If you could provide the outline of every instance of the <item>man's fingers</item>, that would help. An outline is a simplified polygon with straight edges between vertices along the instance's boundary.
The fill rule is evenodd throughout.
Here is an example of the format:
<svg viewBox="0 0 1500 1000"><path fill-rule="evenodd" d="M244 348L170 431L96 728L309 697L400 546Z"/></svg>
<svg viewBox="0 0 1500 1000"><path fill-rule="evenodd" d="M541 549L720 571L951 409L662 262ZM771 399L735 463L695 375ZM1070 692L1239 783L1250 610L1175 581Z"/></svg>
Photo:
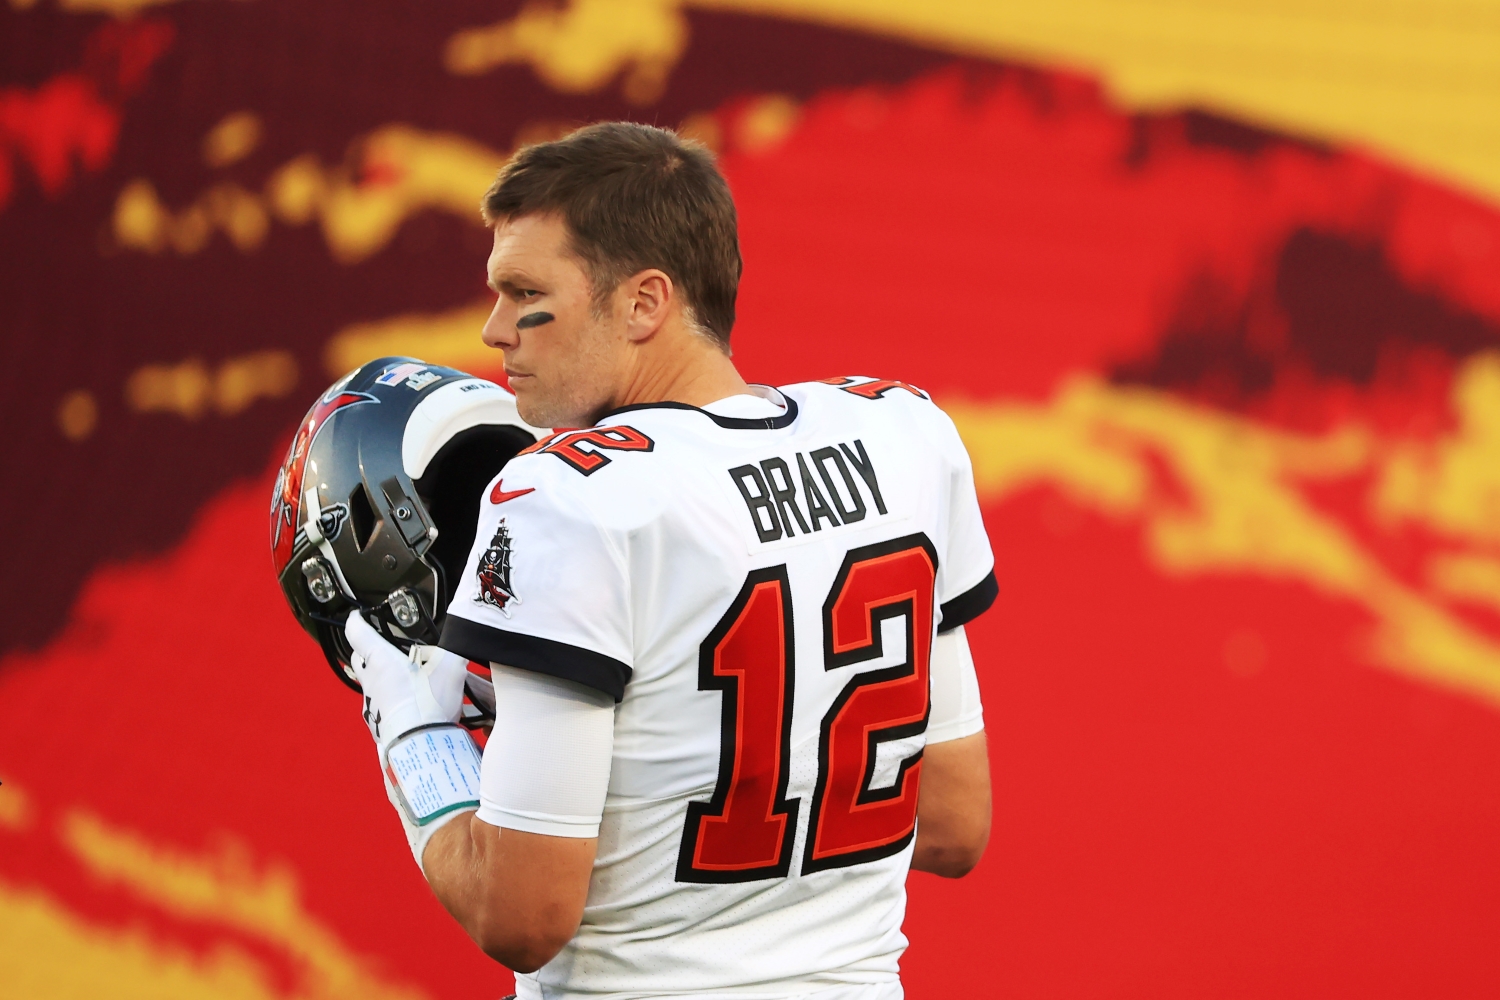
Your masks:
<svg viewBox="0 0 1500 1000"><path fill-rule="evenodd" d="M349 614L345 627L345 634L354 652L368 661L376 650L389 645L383 637L355 610Z"/></svg>

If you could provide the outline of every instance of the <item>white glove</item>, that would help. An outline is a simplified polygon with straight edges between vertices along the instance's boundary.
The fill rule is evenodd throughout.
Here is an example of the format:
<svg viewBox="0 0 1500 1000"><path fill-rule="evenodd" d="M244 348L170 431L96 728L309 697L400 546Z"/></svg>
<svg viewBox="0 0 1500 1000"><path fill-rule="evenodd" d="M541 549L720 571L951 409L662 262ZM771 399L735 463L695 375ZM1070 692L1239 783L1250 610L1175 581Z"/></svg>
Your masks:
<svg viewBox="0 0 1500 1000"><path fill-rule="evenodd" d="M385 639L355 611L348 616L344 631L353 651L351 665L364 693L364 718L377 745L389 798L400 816L413 854L420 867L427 840L444 824L478 805L479 754L466 730L456 724L461 709L468 660L435 646L414 645L406 655Z"/></svg>
<svg viewBox="0 0 1500 1000"><path fill-rule="evenodd" d="M467 660L438 646L413 645L409 654L403 653L383 637L356 612L350 612L344 632L354 652L351 663L365 696L364 717L378 746L383 750L396 738L420 726L441 723L455 723L459 716L467 671Z"/></svg>

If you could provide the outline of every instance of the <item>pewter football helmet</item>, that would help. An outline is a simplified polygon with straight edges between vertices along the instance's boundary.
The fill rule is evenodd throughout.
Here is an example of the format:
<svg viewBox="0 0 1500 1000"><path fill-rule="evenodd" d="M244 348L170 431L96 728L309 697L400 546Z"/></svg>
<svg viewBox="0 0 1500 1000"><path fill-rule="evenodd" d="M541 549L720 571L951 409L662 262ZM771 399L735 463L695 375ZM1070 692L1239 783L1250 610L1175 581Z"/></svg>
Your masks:
<svg viewBox="0 0 1500 1000"><path fill-rule="evenodd" d="M339 679L358 691L343 627L348 611L358 609L386 638L402 648L437 641L445 612L473 544L483 488L511 458L544 432L521 421L512 395L492 382L452 369L401 356L373 360L333 384L313 405L297 431L275 485L270 508L270 539L274 567L282 590L298 622L318 642Z"/></svg>

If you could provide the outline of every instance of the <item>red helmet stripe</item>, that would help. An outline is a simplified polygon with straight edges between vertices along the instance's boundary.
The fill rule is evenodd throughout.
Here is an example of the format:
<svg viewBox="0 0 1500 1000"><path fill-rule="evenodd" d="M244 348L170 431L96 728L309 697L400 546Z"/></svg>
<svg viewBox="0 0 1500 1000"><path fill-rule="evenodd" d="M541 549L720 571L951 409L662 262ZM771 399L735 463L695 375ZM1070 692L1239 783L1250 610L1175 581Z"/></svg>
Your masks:
<svg viewBox="0 0 1500 1000"><path fill-rule="evenodd" d="M299 516L305 465L313 443L322 427L333 414L346 406L366 402L380 402L370 393L344 391L321 399L309 412L297 431L278 479L271 509L271 542L274 566L278 576L284 570L292 555L296 524Z"/></svg>

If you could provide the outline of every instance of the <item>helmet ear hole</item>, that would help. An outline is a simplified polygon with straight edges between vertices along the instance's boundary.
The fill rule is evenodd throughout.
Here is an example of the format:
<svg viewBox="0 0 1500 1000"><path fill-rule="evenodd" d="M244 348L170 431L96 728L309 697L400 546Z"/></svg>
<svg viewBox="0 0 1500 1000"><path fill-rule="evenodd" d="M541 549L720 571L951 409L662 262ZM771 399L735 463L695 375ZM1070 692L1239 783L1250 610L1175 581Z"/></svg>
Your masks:
<svg viewBox="0 0 1500 1000"><path fill-rule="evenodd" d="M460 580L474 542L485 487L520 450L534 442L533 436L514 426L480 425L456 434L433 459L423 477L414 484L439 533L427 557L438 564L441 577L450 588ZM443 596L444 603L453 596L449 590Z"/></svg>
<svg viewBox="0 0 1500 1000"><path fill-rule="evenodd" d="M349 499L350 522L355 542L359 551L364 551L372 540L379 520L375 512L364 483L360 482L351 492Z"/></svg>

